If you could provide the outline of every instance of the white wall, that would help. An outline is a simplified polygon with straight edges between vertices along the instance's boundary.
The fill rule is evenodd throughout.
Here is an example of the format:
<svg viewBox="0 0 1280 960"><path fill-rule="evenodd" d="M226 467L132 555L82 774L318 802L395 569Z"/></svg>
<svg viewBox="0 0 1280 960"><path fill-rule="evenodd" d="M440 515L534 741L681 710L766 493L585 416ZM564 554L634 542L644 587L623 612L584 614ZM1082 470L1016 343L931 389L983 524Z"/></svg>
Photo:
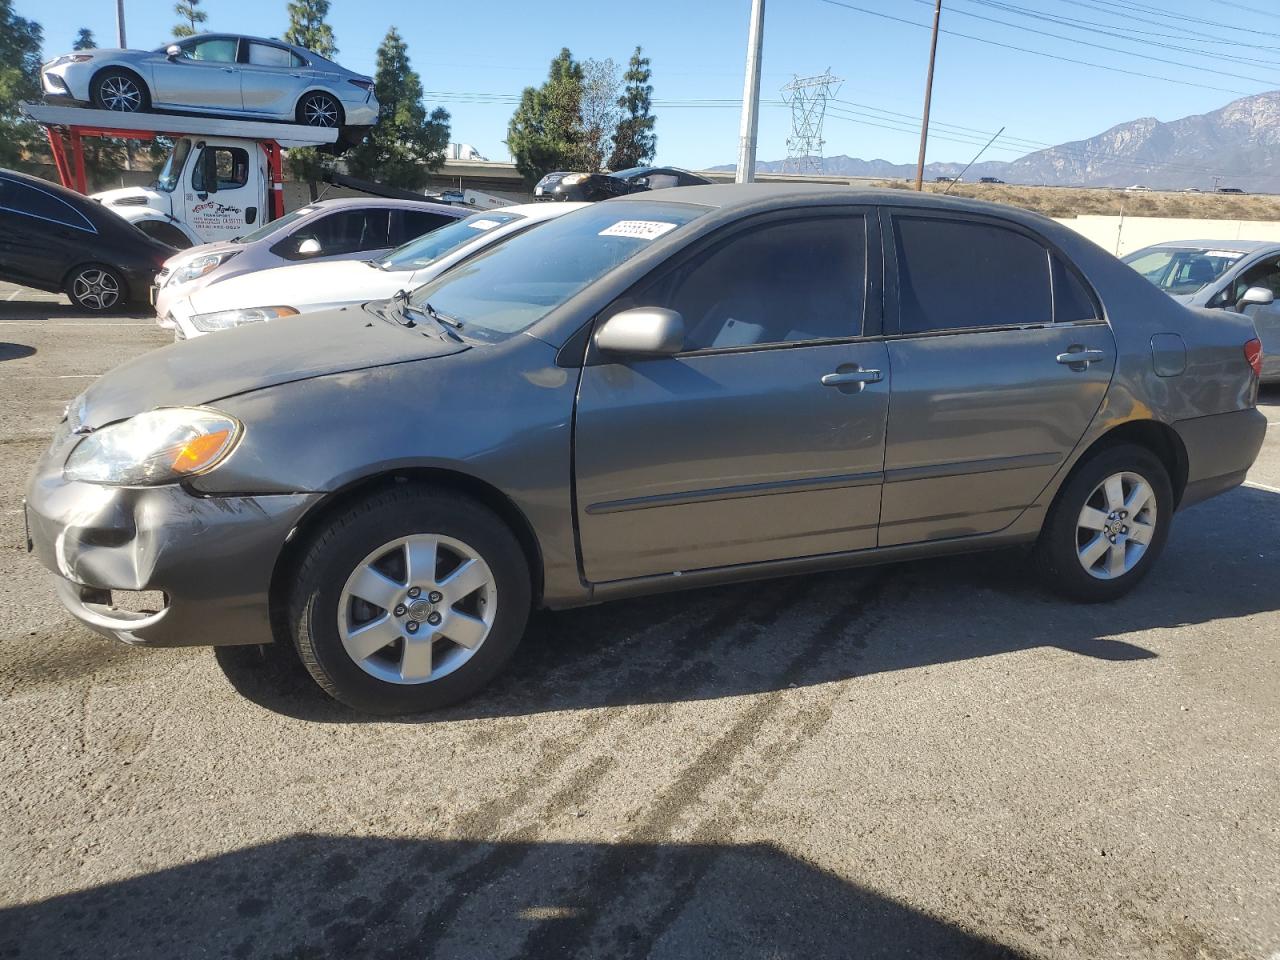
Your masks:
<svg viewBox="0 0 1280 960"><path fill-rule="evenodd" d="M1058 218L1058 222L1075 230L1119 257L1151 244L1179 240L1205 239L1226 241L1242 239L1280 241L1280 221L1266 221L1227 220L1085 215L1073 218Z"/></svg>

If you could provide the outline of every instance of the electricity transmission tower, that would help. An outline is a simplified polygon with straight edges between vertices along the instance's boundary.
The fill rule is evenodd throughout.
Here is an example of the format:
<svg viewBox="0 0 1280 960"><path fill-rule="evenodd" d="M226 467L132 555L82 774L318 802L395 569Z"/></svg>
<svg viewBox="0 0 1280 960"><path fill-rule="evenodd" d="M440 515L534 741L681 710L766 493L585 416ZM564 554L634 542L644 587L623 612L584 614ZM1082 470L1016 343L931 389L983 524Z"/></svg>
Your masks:
<svg viewBox="0 0 1280 960"><path fill-rule="evenodd" d="M788 153L782 171L790 173L822 173L823 144L822 130L828 100L834 97L843 80L832 75L829 69L822 75L803 78L796 77L781 89L784 102L790 105L792 113L792 131L786 142Z"/></svg>

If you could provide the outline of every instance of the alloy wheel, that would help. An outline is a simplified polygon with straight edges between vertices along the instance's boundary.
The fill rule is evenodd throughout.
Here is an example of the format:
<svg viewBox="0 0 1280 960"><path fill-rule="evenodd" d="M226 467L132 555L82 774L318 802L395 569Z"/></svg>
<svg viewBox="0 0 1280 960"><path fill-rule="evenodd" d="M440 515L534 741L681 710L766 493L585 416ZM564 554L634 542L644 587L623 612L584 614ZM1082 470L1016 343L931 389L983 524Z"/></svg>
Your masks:
<svg viewBox="0 0 1280 960"><path fill-rule="evenodd" d="M497 608L497 585L492 571L476 550L460 540L433 534L419 534L396 539L372 551L355 568L345 582L338 604L338 630L345 651L362 670L381 681L397 684L422 684L437 680L458 669L475 655L491 632Z"/></svg>
<svg viewBox="0 0 1280 960"><path fill-rule="evenodd" d="M76 301L93 310L106 310L116 305L120 300L120 286L113 274L99 268L87 268L79 273L73 281L72 290Z"/></svg>
<svg viewBox="0 0 1280 960"><path fill-rule="evenodd" d="M338 126L338 119L337 108L331 98L321 95L313 95L304 100L302 114L306 125L328 128L332 128Z"/></svg>
<svg viewBox="0 0 1280 960"><path fill-rule="evenodd" d="M1077 520L1077 557L1088 575L1101 580L1113 580L1131 571L1145 555L1155 533L1157 520L1157 499L1151 484L1136 472L1120 472L1108 477L1095 487L1082 508Z"/></svg>
<svg viewBox="0 0 1280 960"><path fill-rule="evenodd" d="M137 112L142 106L142 93L136 82L124 75L115 75L104 80L100 89L100 97L105 107L109 110L119 112Z"/></svg>

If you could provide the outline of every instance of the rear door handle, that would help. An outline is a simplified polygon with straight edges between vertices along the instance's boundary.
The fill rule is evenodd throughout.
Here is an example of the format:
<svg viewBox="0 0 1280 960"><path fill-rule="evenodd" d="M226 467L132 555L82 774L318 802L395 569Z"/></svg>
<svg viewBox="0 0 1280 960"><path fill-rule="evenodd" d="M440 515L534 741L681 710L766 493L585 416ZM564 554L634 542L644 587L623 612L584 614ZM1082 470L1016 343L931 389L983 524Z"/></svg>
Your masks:
<svg viewBox="0 0 1280 960"><path fill-rule="evenodd" d="M821 377L821 384L825 386L836 386L854 384L863 384L880 382L882 378L882 372L876 368L850 371L829 373Z"/></svg>
<svg viewBox="0 0 1280 960"><path fill-rule="evenodd" d="M1094 362L1100 362L1104 360L1106 355L1102 350L1090 348L1081 349L1057 354L1056 361L1060 364L1073 365L1087 365Z"/></svg>

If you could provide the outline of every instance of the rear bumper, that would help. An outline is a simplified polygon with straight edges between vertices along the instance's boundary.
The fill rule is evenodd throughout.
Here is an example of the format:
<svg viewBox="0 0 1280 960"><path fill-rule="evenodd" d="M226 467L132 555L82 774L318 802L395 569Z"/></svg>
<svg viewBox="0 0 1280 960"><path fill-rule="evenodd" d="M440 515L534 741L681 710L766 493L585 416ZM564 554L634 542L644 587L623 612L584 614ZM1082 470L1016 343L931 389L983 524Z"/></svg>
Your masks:
<svg viewBox="0 0 1280 960"><path fill-rule="evenodd" d="M1189 506L1239 485L1258 456L1267 430L1266 416L1255 408L1241 410L1176 422L1173 426L1182 440L1187 453L1188 466L1187 483L1180 506Z"/></svg>
<svg viewBox="0 0 1280 960"><path fill-rule="evenodd" d="M147 646L227 645L270 642L269 591L275 563L291 530L318 494L212 498L195 497L178 486L123 488L68 482L49 467L47 457L29 486L26 506L29 546L39 561L55 575L57 594L70 613L92 630L126 643ZM164 595L146 614L113 606L112 590Z"/></svg>

